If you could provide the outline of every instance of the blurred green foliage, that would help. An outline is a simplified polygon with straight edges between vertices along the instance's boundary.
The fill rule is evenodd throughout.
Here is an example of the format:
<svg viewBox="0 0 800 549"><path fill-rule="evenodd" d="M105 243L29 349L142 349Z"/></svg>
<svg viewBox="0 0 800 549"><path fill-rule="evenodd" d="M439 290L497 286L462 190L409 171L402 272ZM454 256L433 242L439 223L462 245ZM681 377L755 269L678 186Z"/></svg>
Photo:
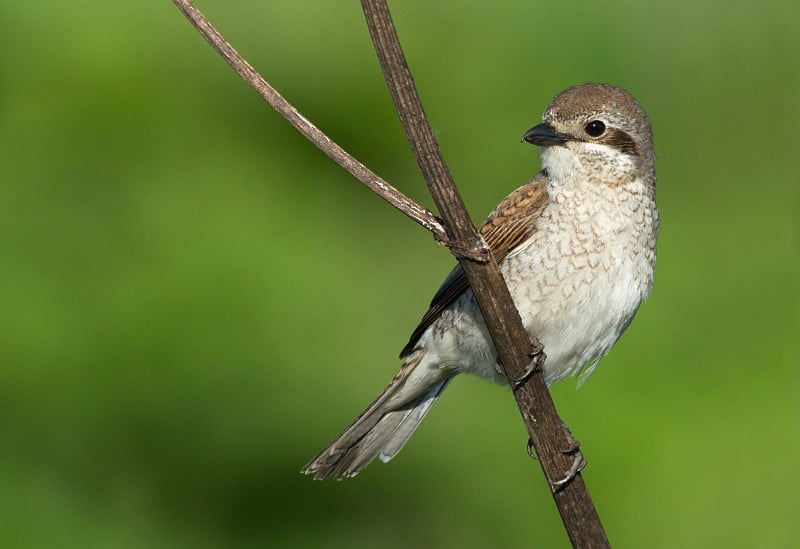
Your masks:
<svg viewBox="0 0 800 549"><path fill-rule="evenodd" d="M377 394L399 365L395 357L453 260L427 234L377 199L296 134L226 67L169 2L101 5L81 0L68 3L0 3L0 251L0 433L0 528L3 547L566 547L566 539L538 466L526 457L524 432L509 391L466 377L455 382L400 457L389 466L373 465L355 481L316 483L298 474L299 468ZM591 461L585 475L612 542L618 547L796 547L800 538L800 353L800 188L797 171L800 119L800 3L787 1L717 2L396 2L394 15L421 93L451 168L476 221L539 168L535 149L518 141L557 91L591 79L629 88L649 112L656 134L662 231L655 291L628 332L581 391L569 380L554 387L556 402ZM408 194L430 204L391 106L357 3L288 1L200 3L200 7L271 82L344 147Z"/></svg>

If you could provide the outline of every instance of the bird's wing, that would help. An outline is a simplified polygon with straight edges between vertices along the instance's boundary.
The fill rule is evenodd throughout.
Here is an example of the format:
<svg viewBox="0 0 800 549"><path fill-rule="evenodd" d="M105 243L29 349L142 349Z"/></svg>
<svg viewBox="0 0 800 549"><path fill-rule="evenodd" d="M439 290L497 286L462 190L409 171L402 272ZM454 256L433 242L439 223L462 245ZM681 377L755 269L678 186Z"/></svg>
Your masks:
<svg viewBox="0 0 800 549"><path fill-rule="evenodd" d="M549 200L547 192L547 177L543 171L531 180L511 193L494 209L480 228L481 234L498 263L502 262L511 252L525 242L535 229L536 222ZM429 308L416 328L401 353L401 358L406 357L414 350L420 337L431 324L439 317L444 310L469 288L467 279L461 266L457 265L450 273L434 296Z"/></svg>

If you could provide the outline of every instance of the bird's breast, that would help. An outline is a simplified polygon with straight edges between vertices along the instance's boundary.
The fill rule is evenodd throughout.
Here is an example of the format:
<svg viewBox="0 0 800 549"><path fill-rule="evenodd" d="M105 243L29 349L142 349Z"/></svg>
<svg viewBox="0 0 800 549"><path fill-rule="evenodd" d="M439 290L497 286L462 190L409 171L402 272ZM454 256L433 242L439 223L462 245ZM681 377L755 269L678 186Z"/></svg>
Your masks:
<svg viewBox="0 0 800 549"><path fill-rule="evenodd" d="M654 202L647 194L593 186L573 192L565 192L551 200L529 242L503 263L504 274L526 327L543 342L548 357L546 367L548 381L552 382L580 369L604 354L621 334L652 287L657 226L657 213Z"/></svg>

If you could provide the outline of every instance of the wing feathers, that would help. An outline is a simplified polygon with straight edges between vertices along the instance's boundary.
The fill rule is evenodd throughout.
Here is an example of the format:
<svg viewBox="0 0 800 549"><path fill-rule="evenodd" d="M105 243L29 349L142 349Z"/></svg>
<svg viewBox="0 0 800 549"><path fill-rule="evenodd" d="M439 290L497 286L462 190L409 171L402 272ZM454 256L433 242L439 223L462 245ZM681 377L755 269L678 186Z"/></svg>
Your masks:
<svg viewBox="0 0 800 549"><path fill-rule="evenodd" d="M491 213L480 229L480 233L497 261L501 262L511 253L528 239L535 229L537 221L549 200L547 192L547 178L545 172L541 172L530 181L507 196ZM449 306L469 287L468 282L461 266L457 265L450 273L434 296L429 308L412 334L407 344L399 355L404 358L413 352L420 337L441 314Z"/></svg>

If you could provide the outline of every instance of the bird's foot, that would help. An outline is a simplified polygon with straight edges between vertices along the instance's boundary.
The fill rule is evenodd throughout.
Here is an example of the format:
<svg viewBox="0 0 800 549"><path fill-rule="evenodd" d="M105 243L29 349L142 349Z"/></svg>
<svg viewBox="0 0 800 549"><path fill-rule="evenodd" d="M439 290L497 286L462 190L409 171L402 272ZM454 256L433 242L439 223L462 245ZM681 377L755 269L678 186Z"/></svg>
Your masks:
<svg viewBox="0 0 800 549"><path fill-rule="evenodd" d="M561 479L550 483L554 493L560 490L571 481L586 467L588 463L580 450L580 443L572 434L567 425L562 423L566 433L569 445L567 449L561 452L565 455L573 456L573 461L566 473Z"/></svg>
<svg viewBox="0 0 800 549"><path fill-rule="evenodd" d="M559 491L577 476L587 465L587 461L578 448L572 452L573 457L573 461L570 467L567 471L564 477L559 480L551 482L551 488L554 493Z"/></svg>
<svg viewBox="0 0 800 549"><path fill-rule="evenodd" d="M540 369L541 362L540 357L544 355L543 346L540 345L532 349L528 354L530 360L522 376L515 381L513 389L517 390L524 385L537 370Z"/></svg>

